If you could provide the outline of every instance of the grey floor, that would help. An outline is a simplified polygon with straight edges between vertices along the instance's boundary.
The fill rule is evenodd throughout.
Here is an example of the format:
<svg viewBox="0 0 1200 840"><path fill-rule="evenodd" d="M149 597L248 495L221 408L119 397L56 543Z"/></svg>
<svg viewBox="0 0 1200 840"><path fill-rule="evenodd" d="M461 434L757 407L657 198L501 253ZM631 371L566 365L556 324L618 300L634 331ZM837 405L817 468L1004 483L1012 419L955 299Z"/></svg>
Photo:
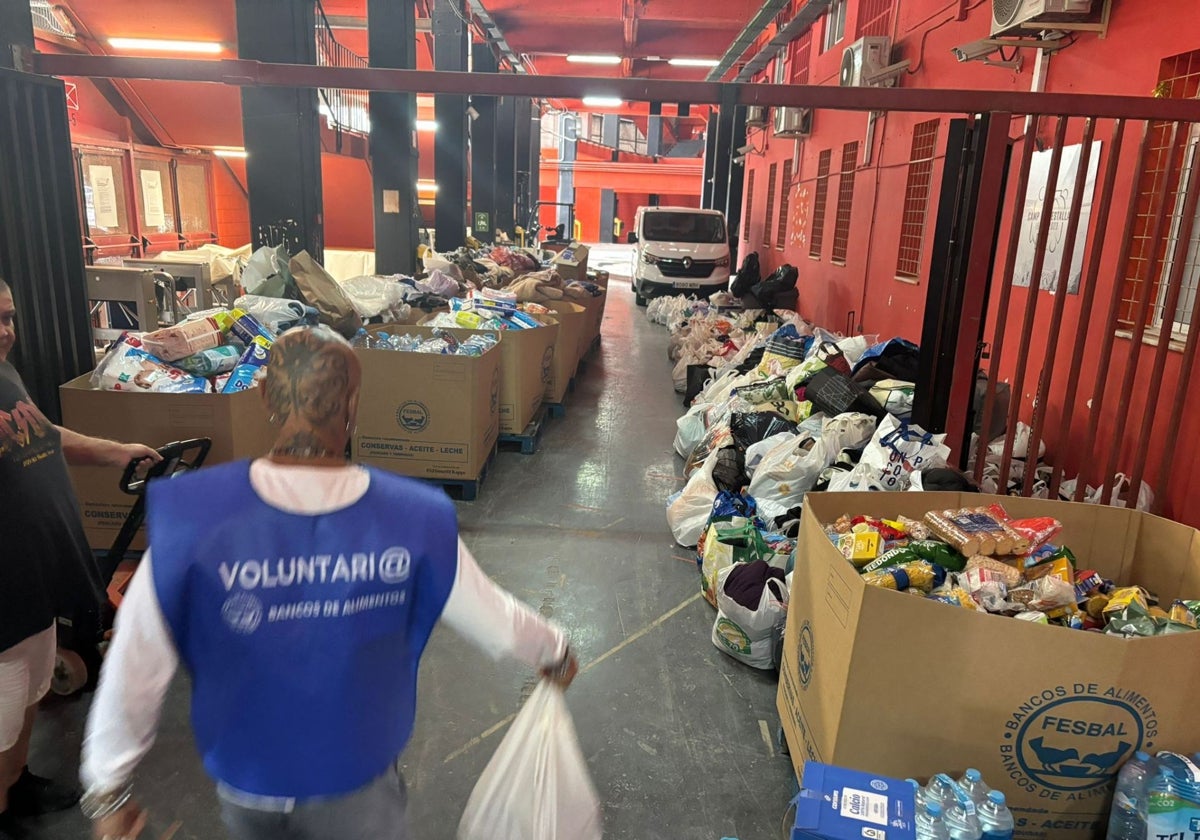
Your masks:
<svg viewBox="0 0 1200 840"><path fill-rule="evenodd" d="M486 570L499 582L568 630L585 669L567 696L585 755L603 805L608 840L704 839L773 840L781 836L781 823L793 784L789 761L776 752L775 676L743 667L714 649L709 638L714 613L698 595L698 576L689 552L674 546L664 518L664 498L680 486L680 467L670 447L681 402L671 388L665 329L649 324L617 270L627 265L627 249L610 249L594 256L614 268L600 352L592 357L568 403L567 417L548 426L538 454L502 453L477 502L459 506L463 536ZM416 732L403 758L411 795L410 817L417 840L451 840L470 791L532 683L523 668L493 663L448 631L437 630L423 660ZM168 698L157 743L139 773L140 798L152 813L151 840L218 840L223 837L210 782L200 768L189 734L186 684L180 679ZM74 774L87 700L51 702L35 733L33 767L45 773ZM87 836L85 821L73 811L30 826L34 838L78 840Z"/></svg>

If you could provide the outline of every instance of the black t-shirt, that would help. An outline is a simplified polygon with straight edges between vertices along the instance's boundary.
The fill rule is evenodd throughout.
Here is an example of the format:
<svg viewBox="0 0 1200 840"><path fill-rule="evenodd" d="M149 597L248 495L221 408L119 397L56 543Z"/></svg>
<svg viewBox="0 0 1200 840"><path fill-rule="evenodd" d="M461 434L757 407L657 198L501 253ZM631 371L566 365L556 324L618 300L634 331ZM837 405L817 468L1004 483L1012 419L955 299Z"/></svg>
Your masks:
<svg viewBox="0 0 1200 840"><path fill-rule="evenodd" d="M105 590L84 534L79 506L69 478L58 429L34 406L16 370L6 362L0 362L0 652L49 627L57 616L94 612Z"/></svg>

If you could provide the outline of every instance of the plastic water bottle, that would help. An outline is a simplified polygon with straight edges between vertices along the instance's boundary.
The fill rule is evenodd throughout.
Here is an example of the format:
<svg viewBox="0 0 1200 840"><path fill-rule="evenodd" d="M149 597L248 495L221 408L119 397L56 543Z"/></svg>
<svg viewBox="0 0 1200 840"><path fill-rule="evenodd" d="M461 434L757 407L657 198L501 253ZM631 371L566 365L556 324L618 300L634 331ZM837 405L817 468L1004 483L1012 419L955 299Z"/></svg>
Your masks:
<svg viewBox="0 0 1200 840"><path fill-rule="evenodd" d="M918 781L914 779L908 779L907 781L914 787L915 814L922 813L927 800L924 790Z"/></svg>
<svg viewBox="0 0 1200 840"><path fill-rule="evenodd" d="M978 814L983 834L983 840L1012 840L1015 826L1013 815L1007 806L1005 796L1002 792L993 790L989 792L986 801L979 806Z"/></svg>
<svg viewBox="0 0 1200 840"><path fill-rule="evenodd" d="M370 336L367 332L365 328L360 328L350 340L350 346L354 349L371 349L372 345Z"/></svg>
<svg viewBox="0 0 1200 840"><path fill-rule="evenodd" d="M391 336L385 332L380 332L376 334L374 348L379 349L390 350L394 349Z"/></svg>
<svg viewBox="0 0 1200 840"><path fill-rule="evenodd" d="M969 768L959 782L960 786L977 806L983 803L991 789L983 780L982 775L978 769Z"/></svg>
<svg viewBox="0 0 1200 840"><path fill-rule="evenodd" d="M937 774L930 781L926 789L926 801L938 803L941 807L944 815L957 801L955 783L947 774Z"/></svg>
<svg viewBox="0 0 1200 840"><path fill-rule="evenodd" d="M916 840L950 840L950 835L943 816L943 809L937 802L929 801L922 812L918 812L916 820Z"/></svg>
<svg viewBox="0 0 1200 840"><path fill-rule="evenodd" d="M945 813L945 820L952 840L982 840L982 826L978 816L975 804L960 786L957 791L958 800Z"/></svg>
<svg viewBox="0 0 1200 840"><path fill-rule="evenodd" d="M1142 840L1146 832L1146 794L1153 762L1149 754L1139 751L1123 765L1118 775L1107 835L1107 840Z"/></svg>

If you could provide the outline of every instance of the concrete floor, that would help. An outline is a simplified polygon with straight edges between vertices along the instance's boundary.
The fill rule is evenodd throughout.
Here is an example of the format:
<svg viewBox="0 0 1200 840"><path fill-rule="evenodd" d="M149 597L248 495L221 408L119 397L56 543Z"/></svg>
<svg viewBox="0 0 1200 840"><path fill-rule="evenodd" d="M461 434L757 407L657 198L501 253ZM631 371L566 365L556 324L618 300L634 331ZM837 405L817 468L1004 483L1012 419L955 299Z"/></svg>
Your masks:
<svg viewBox="0 0 1200 840"><path fill-rule="evenodd" d="M776 750L775 676L747 668L716 651L709 639L714 612L699 596L697 572L690 553L674 545L664 519L664 499L681 485L681 468L670 447L681 402L671 389L666 330L648 323L633 301L626 277L612 277L602 343L569 399L566 419L550 422L537 455L502 452L476 503L459 505L463 537L494 579L568 629L584 670L567 696L585 755L603 804L608 840L771 840L778 837L793 783L789 761ZM523 668L491 662L449 631L438 629L423 660L416 732L403 758L415 839L451 840L471 789L533 681ZM152 812L151 840L218 840L223 837L211 784L202 771L191 743L185 680L172 687L156 745L139 773L140 799ZM68 776L75 771L87 698L50 703L35 734L34 769ZM33 837L51 840L84 839L86 822L73 811L31 825ZM629 249L609 247L594 254L594 262L627 272Z"/></svg>

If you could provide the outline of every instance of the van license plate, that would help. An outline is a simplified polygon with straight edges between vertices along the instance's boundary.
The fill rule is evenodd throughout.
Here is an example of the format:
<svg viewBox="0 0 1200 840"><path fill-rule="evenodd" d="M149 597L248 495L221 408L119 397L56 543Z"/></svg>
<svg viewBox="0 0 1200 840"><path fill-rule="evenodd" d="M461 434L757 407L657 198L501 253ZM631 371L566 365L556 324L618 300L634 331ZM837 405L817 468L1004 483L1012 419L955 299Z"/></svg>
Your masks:
<svg viewBox="0 0 1200 840"><path fill-rule="evenodd" d="M678 289L699 289L701 284L697 281L677 281L674 282L674 286Z"/></svg>

